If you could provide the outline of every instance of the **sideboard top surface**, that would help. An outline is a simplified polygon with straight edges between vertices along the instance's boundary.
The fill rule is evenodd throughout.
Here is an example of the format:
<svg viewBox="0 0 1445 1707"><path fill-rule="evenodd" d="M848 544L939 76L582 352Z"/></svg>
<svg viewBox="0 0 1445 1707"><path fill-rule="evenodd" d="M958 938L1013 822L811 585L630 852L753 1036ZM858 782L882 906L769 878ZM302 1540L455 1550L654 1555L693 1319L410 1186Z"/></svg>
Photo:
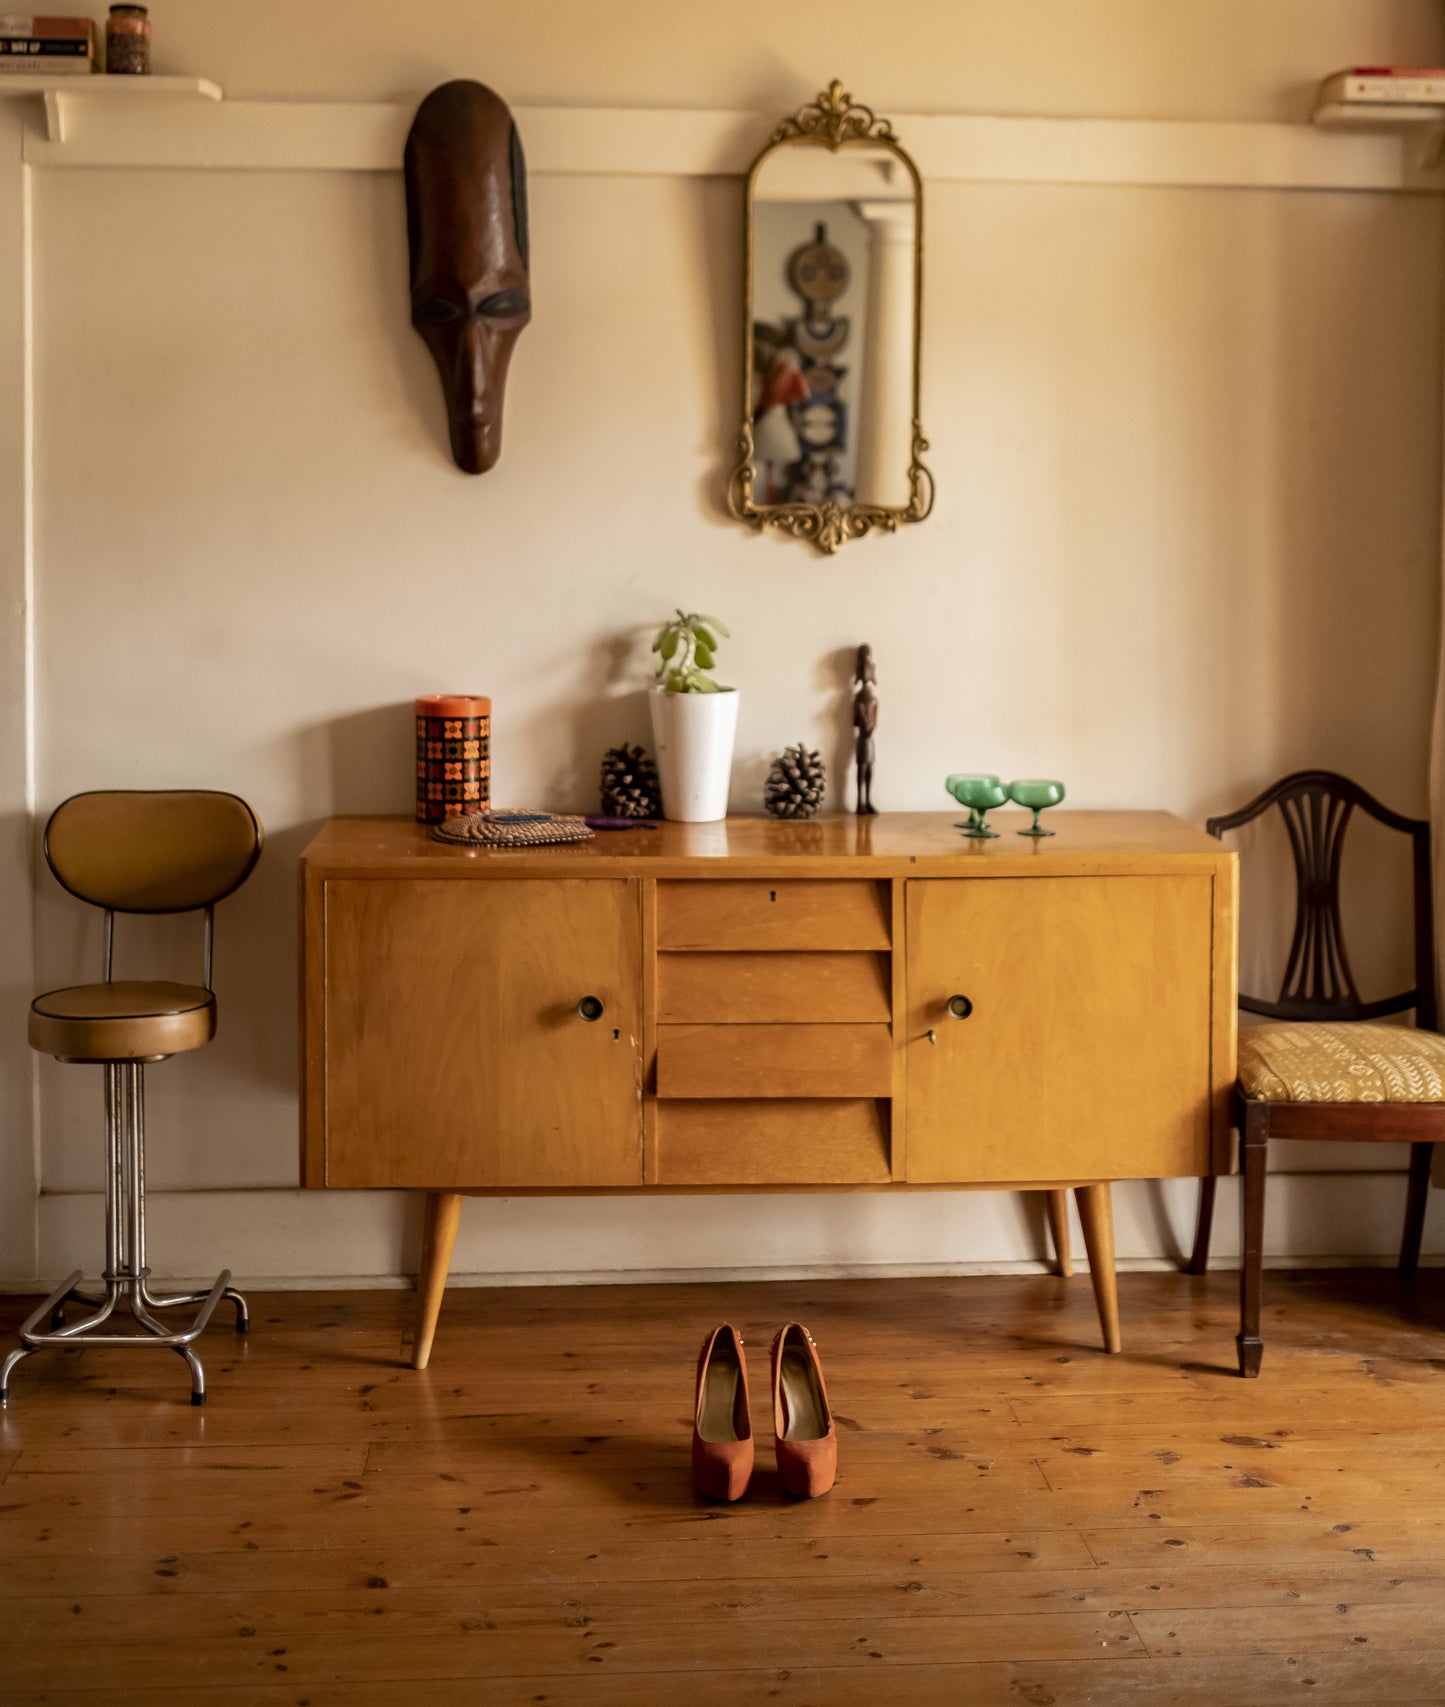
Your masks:
<svg viewBox="0 0 1445 1707"><path fill-rule="evenodd" d="M937 813L884 813L872 818L838 814L798 823L748 816L701 824L663 823L654 828L599 833L590 841L539 848L491 849L435 841L424 827L402 817L337 817L327 820L301 856L317 876L476 878L500 876L729 878L786 873L800 877L1020 877L1220 870L1233 864L1236 855L1210 836L1166 812L1053 810L1044 820L1057 834L1035 840L1014 833L1030 821L1028 812L994 812L988 821L1001 832L996 840L966 840L957 829L961 809Z"/></svg>

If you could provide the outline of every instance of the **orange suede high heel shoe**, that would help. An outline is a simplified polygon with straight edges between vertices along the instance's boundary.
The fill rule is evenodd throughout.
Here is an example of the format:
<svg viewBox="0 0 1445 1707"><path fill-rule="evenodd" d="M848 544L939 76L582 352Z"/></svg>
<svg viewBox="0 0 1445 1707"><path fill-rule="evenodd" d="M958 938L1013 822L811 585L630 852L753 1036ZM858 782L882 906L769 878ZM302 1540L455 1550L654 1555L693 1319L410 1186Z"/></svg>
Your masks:
<svg viewBox="0 0 1445 1707"><path fill-rule="evenodd" d="M814 1498L828 1491L836 1478L837 1437L815 1344L803 1325L793 1322L781 1329L773 1341L771 1354L773 1409L778 1474L786 1490L799 1498Z"/></svg>
<svg viewBox="0 0 1445 1707"><path fill-rule="evenodd" d="M693 1482L696 1491L715 1500L736 1501L747 1491L754 1465L754 1449L747 1390L747 1374L742 1337L726 1322L712 1331L704 1341L697 1364L695 1416L692 1443Z"/></svg>

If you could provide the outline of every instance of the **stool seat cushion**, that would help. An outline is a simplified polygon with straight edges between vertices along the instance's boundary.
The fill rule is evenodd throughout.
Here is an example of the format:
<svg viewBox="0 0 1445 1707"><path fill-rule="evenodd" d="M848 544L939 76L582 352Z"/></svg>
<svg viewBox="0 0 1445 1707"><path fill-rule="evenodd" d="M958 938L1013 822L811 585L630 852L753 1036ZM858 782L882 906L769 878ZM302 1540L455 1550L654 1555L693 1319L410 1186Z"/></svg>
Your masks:
<svg viewBox="0 0 1445 1707"><path fill-rule="evenodd" d="M1246 1098L1271 1102L1310 1103L1445 1103L1445 1036L1418 1029L1370 1023L1289 1023L1267 1024L1241 1029L1238 1038L1238 1085Z"/></svg>
<svg viewBox="0 0 1445 1707"><path fill-rule="evenodd" d="M162 1057L201 1047L215 1036L216 1012L214 995L207 988L168 982L114 982L62 988L37 996L30 1008L28 1031L30 1045L38 1051L75 1061L126 1061Z"/></svg>

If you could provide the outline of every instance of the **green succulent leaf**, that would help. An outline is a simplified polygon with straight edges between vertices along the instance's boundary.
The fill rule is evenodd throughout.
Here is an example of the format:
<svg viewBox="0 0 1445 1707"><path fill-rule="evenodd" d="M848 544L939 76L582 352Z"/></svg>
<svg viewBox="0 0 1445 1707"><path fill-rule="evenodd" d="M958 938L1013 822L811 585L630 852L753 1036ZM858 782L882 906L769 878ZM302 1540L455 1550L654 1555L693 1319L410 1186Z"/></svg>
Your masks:
<svg viewBox="0 0 1445 1707"><path fill-rule="evenodd" d="M725 638L731 638L731 632L727 625L714 616L702 614L697 619L702 623L714 629Z"/></svg>

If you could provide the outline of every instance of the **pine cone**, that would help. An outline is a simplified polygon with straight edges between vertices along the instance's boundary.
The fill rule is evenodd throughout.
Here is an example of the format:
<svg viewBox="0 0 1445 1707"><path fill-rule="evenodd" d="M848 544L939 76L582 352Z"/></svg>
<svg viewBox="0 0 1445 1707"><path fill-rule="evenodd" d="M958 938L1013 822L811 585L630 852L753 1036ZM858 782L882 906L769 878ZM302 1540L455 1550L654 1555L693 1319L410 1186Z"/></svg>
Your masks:
<svg viewBox="0 0 1445 1707"><path fill-rule="evenodd" d="M659 781L655 765L642 748L625 744L606 750L601 767L601 808L603 815L631 819L657 818L661 812Z"/></svg>
<svg viewBox="0 0 1445 1707"><path fill-rule="evenodd" d="M771 815L784 819L805 819L814 815L823 803L826 790L826 766L817 751L808 749L801 743L787 749L774 760L765 785L764 806Z"/></svg>

